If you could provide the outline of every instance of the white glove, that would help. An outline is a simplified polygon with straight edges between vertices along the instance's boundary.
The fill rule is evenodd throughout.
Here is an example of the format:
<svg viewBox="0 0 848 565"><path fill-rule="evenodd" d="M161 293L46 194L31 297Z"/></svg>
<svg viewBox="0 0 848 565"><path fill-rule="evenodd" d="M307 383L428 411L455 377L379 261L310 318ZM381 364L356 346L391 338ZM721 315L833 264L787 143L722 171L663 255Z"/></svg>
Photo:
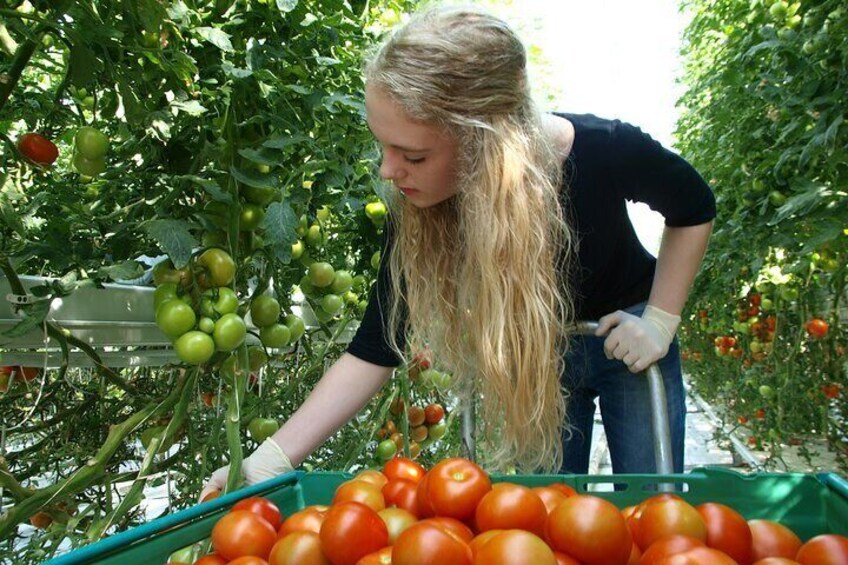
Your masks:
<svg viewBox="0 0 848 565"><path fill-rule="evenodd" d="M623 361L631 372L636 373L643 371L652 364L661 359L666 355L680 321L680 316L674 315L652 306L646 306L641 318L619 310L600 319L595 335L600 336L610 333L604 343L604 352L608 359L618 359Z"/></svg>
<svg viewBox="0 0 848 565"><path fill-rule="evenodd" d="M246 486L256 484L294 470L288 457L276 441L268 438L249 456L242 461L242 473ZM210 493L216 490L221 491L226 484L229 471L229 464L214 471L210 479L201 493L200 500Z"/></svg>

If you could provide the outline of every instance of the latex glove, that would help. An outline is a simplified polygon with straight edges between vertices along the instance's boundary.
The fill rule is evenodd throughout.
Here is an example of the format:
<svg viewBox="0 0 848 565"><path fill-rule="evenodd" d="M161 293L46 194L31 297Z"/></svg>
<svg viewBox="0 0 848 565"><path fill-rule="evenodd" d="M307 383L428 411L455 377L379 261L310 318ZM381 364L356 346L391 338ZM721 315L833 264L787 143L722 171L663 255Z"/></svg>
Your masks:
<svg viewBox="0 0 848 565"><path fill-rule="evenodd" d="M636 373L643 371L666 355L680 321L680 316L674 315L652 306L646 306L641 318L619 310L600 319L598 328L595 335L600 336L610 333L604 343L604 352L608 359L618 359L623 361L631 372Z"/></svg>
<svg viewBox="0 0 848 565"><path fill-rule="evenodd" d="M294 470L288 457L276 441L268 438L249 456L242 461L242 472L245 482L245 486L256 484ZM216 490L222 491L226 484L229 471L229 464L214 471L210 479L201 493L200 500L210 493Z"/></svg>

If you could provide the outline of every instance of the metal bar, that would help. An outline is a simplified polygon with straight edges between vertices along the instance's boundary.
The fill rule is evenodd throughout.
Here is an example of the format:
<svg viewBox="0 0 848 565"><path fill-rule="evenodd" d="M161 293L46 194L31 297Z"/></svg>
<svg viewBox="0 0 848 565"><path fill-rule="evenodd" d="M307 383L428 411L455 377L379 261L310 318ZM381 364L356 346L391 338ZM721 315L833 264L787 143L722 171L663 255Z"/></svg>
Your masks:
<svg viewBox="0 0 848 565"><path fill-rule="evenodd" d="M476 461L476 408L474 395L472 393L468 398L462 410L461 429L461 437L462 443L461 450L464 457L472 461Z"/></svg>

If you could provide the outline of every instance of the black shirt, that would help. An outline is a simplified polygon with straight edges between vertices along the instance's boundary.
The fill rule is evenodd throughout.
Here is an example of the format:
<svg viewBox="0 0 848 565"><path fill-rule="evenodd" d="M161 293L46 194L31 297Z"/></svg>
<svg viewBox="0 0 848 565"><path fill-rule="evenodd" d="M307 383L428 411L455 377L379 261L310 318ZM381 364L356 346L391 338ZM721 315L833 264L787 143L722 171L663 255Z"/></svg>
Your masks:
<svg viewBox="0 0 848 565"><path fill-rule="evenodd" d="M626 200L642 202L665 217L665 226L678 227L699 225L712 220L716 214L715 198L708 185L693 167L636 127L617 120L606 120L590 114L581 115L557 113L569 120L575 128L574 142L563 172L562 204L568 221L578 238L578 252L572 285L576 292L576 318L586 320L595 320L602 316L647 300L653 280L657 260L641 245L627 213ZM397 366L400 362L389 347L384 335L384 317L387 321L389 280L386 265L382 264L359 329L348 347L348 352L366 361L383 366Z"/></svg>

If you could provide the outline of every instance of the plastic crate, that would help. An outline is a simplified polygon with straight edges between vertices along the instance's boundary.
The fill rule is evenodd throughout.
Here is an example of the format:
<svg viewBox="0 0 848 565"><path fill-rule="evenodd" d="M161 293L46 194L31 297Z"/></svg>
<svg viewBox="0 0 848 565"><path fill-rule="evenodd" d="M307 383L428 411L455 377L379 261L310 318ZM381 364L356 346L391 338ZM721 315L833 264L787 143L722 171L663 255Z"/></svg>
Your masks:
<svg viewBox="0 0 848 565"><path fill-rule="evenodd" d="M581 493L589 492L609 500L622 508L639 502L655 493L658 483L674 483L679 495L694 505L709 501L728 504L749 519L760 518L778 521L794 530L804 540L822 533L848 534L848 481L835 474L770 473L744 474L721 468L699 468L685 474L667 475L500 475L492 477L493 481L509 481L533 487L556 482L568 484ZM337 487L353 475L342 473L309 473L295 472L249 487L115 535L52 560L46 565L78 565L91 563L121 565L164 565L172 552L208 537L217 519L237 501L250 496L264 496L276 503L285 516L312 504L329 504ZM611 490L617 484L621 490Z"/></svg>

